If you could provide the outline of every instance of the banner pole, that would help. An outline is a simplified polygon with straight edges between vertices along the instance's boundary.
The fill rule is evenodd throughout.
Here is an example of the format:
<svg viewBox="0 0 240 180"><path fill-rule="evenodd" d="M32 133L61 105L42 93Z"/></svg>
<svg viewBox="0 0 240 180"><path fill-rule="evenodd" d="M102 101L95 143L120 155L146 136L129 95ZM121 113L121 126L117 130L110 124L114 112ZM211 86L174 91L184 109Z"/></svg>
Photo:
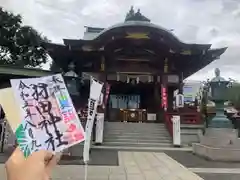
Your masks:
<svg viewBox="0 0 240 180"><path fill-rule="evenodd" d="M85 162L84 169L84 180L87 180L88 176L88 164L89 163Z"/></svg>

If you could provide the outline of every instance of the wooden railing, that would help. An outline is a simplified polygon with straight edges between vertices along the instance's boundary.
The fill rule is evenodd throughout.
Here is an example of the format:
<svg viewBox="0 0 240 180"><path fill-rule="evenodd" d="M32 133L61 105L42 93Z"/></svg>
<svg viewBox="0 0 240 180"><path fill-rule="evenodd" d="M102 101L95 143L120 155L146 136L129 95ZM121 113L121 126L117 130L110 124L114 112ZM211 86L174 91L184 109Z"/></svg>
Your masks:
<svg viewBox="0 0 240 180"><path fill-rule="evenodd" d="M172 138L173 136L173 125L172 120L171 120L173 115L180 115L181 123L182 124L193 124L191 125L198 124L202 124L203 122L201 118L201 116L200 112L166 112L164 115L166 128L168 129L169 133L171 136Z"/></svg>
<svg viewBox="0 0 240 180"><path fill-rule="evenodd" d="M171 121L172 115L171 114L165 113L164 115L165 121L165 125L171 137L173 137L173 126L172 119Z"/></svg>
<svg viewBox="0 0 240 180"><path fill-rule="evenodd" d="M190 112L192 113L185 113L187 112L183 113L180 114L181 118L181 124L202 124L202 121L200 112L194 112L196 113Z"/></svg>

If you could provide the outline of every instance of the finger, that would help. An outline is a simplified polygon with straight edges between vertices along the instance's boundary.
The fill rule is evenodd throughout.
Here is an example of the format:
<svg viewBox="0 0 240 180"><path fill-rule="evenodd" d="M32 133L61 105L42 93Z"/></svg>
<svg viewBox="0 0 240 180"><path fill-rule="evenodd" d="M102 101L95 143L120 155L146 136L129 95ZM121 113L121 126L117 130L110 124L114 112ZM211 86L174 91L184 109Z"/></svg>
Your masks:
<svg viewBox="0 0 240 180"><path fill-rule="evenodd" d="M53 154L52 152L44 150L40 150L40 151L35 152L30 155L27 159L27 161L36 162L36 163L41 162L45 164L52 158Z"/></svg>
<svg viewBox="0 0 240 180"><path fill-rule="evenodd" d="M45 168L46 172L46 173L49 177L51 174L53 169L55 168L59 161L61 157L62 156L56 155L55 154L46 166L46 170Z"/></svg>
<svg viewBox="0 0 240 180"><path fill-rule="evenodd" d="M9 166L15 166L23 164L25 161L26 160L23 153L19 147L17 147L7 161L6 164L7 168Z"/></svg>

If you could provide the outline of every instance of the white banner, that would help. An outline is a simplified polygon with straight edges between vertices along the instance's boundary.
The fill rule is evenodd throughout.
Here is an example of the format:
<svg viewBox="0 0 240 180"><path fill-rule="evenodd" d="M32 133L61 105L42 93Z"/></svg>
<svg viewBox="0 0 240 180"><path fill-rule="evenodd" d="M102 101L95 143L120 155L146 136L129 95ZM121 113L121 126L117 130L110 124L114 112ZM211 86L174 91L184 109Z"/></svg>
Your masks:
<svg viewBox="0 0 240 180"><path fill-rule="evenodd" d="M181 94L177 94L176 97L176 107L179 108L183 108L184 106L184 96Z"/></svg>
<svg viewBox="0 0 240 180"><path fill-rule="evenodd" d="M83 156L84 161L86 164L89 160L89 153L91 142L91 136L94 123L94 119L97 112L98 101L102 90L103 84L102 84L96 80L91 77L90 89L90 93L88 103L88 112L87 123L85 129L85 138Z"/></svg>
<svg viewBox="0 0 240 180"><path fill-rule="evenodd" d="M97 115L96 130L96 137L95 142L99 144L101 144L103 142L103 138L104 122L104 113L98 113Z"/></svg>

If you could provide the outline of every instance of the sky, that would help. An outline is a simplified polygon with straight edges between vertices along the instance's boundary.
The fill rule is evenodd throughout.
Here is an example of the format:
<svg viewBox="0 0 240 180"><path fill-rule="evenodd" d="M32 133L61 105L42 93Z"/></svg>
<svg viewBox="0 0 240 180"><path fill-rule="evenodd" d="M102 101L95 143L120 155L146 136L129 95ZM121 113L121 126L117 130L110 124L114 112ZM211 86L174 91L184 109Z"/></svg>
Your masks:
<svg viewBox="0 0 240 180"><path fill-rule="evenodd" d="M221 75L228 80L229 77L240 81L240 63L238 63L240 56L240 0L150 0L76 0L0 0L0 6L15 13L22 14L24 25L30 25L46 36L55 43L62 43L63 38L79 39L83 37L84 30L84 26L102 27L106 28L118 23L123 22L126 14L132 5L137 9L140 8L143 15L152 20L150 21L167 29L174 29L173 33L182 41L188 43L208 43L212 44L212 48L228 47L227 51L222 55L220 59L215 61L189 78L192 80L201 80L214 77L214 70L217 66L221 71Z"/></svg>

